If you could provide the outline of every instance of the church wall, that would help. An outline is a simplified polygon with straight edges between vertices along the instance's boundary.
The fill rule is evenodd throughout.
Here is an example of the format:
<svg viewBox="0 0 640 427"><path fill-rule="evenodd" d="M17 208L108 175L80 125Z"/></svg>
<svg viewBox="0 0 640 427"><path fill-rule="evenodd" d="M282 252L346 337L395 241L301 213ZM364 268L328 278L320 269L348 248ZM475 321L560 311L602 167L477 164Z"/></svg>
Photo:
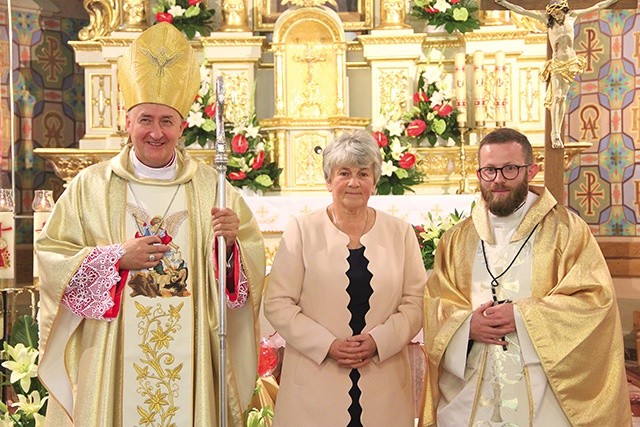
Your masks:
<svg viewBox="0 0 640 427"><path fill-rule="evenodd" d="M587 60L587 68L578 81L573 84L568 99L568 117L567 136L570 141L591 141L593 145L576 158L566 176L568 205L588 223L596 236L640 236L640 144L640 119L638 101L640 54L639 48L640 20L634 11L622 10L611 10L592 15L593 19L582 19L577 27L574 46L578 54L585 56Z"/></svg>
<svg viewBox="0 0 640 427"><path fill-rule="evenodd" d="M39 147L62 148L77 148L79 139L84 135L84 96L83 69L75 64L74 52L66 42L77 39L78 32L87 22L82 20L53 16L42 16L39 12L18 10L14 7L12 18L13 23L14 59L9 62L8 35L8 18L6 9L0 11L0 55L1 73L0 80L1 92L0 113L2 128L0 135L2 146L2 187L11 188L10 111L8 84L9 78L8 63L13 64L15 111L15 128L16 142L14 146L16 170L16 193L14 197L16 205L16 239L18 253L22 244L29 244L28 253L23 259L30 259L32 236L31 205L35 189L53 190L55 199L63 192L62 180L56 177L51 167L45 160L34 155L32 150ZM28 278L31 274L31 266L29 262L28 271L23 271ZM22 272L24 263L20 263L18 274Z"/></svg>

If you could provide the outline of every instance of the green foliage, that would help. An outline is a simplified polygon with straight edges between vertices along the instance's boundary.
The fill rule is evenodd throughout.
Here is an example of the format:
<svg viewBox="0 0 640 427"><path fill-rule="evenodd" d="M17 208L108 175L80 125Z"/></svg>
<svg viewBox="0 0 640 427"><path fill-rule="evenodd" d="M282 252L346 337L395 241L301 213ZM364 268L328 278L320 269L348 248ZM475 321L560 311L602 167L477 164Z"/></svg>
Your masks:
<svg viewBox="0 0 640 427"><path fill-rule="evenodd" d="M158 22L169 22L184 33L190 40L194 38L198 32L201 36L206 36L213 31L213 25L212 18L215 12L213 9L205 9L202 1L196 0L159 0L152 9Z"/></svg>
<svg viewBox="0 0 640 427"><path fill-rule="evenodd" d="M455 211L443 219L439 217L434 218L430 211L428 214L429 224L414 226L420 249L425 269L429 270L433 268L435 252L440 239L445 232L467 217L463 212Z"/></svg>
<svg viewBox="0 0 640 427"><path fill-rule="evenodd" d="M473 15L479 10L475 0L414 0L411 9L411 15L425 21L430 25L443 27L450 34L456 31L463 33L480 28L480 24L478 19Z"/></svg>

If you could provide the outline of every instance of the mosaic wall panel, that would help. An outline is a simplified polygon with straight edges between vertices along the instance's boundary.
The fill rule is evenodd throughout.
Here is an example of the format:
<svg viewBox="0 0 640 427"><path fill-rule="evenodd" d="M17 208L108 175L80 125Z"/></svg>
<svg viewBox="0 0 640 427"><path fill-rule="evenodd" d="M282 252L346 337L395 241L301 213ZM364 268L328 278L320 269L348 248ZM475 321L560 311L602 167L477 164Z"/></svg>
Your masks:
<svg viewBox="0 0 640 427"><path fill-rule="evenodd" d="M11 173L9 118L10 112L8 85L9 81L8 65L13 64L13 80L16 122L15 131L17 141L14 145L16 176L16 214L27 215L32 213L31 204L35 189L53 189L55 199L63 192L62 182L46 162L32 153L35 147L77 147L79 139L84 135L84 92L83 69L75 65L73 51L67 42L71 40L77 40L78 31L88 23L65 18L42 18L36 14L14 11L12 15L13 26L14 58L9 62L8 18L5 12L0 12L0 79L1 96L0 105L2 171L2 187L11 187L10 177ZM17 220L16 229L16 240L19 244L32 242L32 220Z"/></svg>
<svg viewBox="0 0 640 427"><path fill-rule="evenodd" d="M572 86L568 99L568 116L565 139L575 141L588 141L593 143L592 147L581 154L573 163L566 175L568 205L589 224L594 234L602 236L640 236L640 142L640 104L638 89L640 85L640 16L633 11L611 10L585 17L576 27L575 50L587 59L587 68Z"/></svg>

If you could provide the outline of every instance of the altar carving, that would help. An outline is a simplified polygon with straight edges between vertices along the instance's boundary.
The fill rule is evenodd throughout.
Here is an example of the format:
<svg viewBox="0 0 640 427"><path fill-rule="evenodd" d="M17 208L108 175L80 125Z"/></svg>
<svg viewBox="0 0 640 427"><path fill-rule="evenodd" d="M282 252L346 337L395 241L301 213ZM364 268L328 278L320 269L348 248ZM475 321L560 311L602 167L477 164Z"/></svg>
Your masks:
<svg viewBox="0 0 640 427"><path fill-rule="evenodd" d="M463 34L419 33L407 27L400 2L393 0L378 0L380 15L379 25L368 34L358 35L354 42L347 42L345 32L353 28L354 21L344 13L355 13L339 3L331 8L316 6L323 0L295 0L311 2L304 7L290 6L291 1L266 0L273 8L264 10L264 0L222 0L220 4L223 23L219 32L197 37L191 42L214 78L221 74L226 81L227 95L226 122L236 124L244 122L255 111L274 148L275 159L283 171L279 184L282 191L325 191L321 163L322 150L329 141L344 130L362 128L381 115L390 120L400 120L411 108L418 74L429 62L432 49L442 52L437 64L443 69L442 78L451 82L451 96L460 112L459 120L465 127L465 147L416 147L417 163L425 182L414 189L419 193L448 193L473 190L477 144L484 134L499 126L516 127L527 135L537 148L544 145L544 86L539 78L546 59L546 34L533 33L519 19L518 26L510 25L508 11L483 11L483 29ZM58 160L58 172L68 181L82 168L107 156L101 150L117 151L126 141L124 134L125 113L115 73L115 60L137 35L136 24L147 25L144 19L152 2L144 0L84 0L92 22L79 33L80 42L71 42L76 52L76 61L85 68L86 132L77 151L56 154L40 148L35 152ZM268 11L277 19L271 44L253 32L263 30L255 19L251 30L245 13L251 4L263 17ZM371 85L363 91L361 81L349 86L347 69L354 63L361 70L365 68ZM273 97L254 96L255 88L271 84L270 78L261 81L268 72L273 78ZM360 0L357 5L358 13L365 11L366 19L372 19L374 0ZM568 143L565 162L582 148L581 143ZM369 112L362 118L350 117L350 103Z"/></svg>
<svg viewBox="0 0 640 427"><path fill-rule="evenodd" d="M329 141L346 129L364 128L369 119L350 118L347 110L346 45L343 26L337 14L327 7L308 7L285 11L276 22L273 38L275 93L275 113L273 118L262 120L260 124L274 143L277 163L284 168L280 184L282 190L315 190L324 189L324 179L322 171L322 151Z"/></svg>
<svg viewBox="0 0 640 427"><path fill-rule="evenodd" d="M84 0L83 5L85 9L89 14L90 21L89 25L80 30L79 35L79 40L86 41L109 35L113 31L120 25L121 0Z"/></svg>

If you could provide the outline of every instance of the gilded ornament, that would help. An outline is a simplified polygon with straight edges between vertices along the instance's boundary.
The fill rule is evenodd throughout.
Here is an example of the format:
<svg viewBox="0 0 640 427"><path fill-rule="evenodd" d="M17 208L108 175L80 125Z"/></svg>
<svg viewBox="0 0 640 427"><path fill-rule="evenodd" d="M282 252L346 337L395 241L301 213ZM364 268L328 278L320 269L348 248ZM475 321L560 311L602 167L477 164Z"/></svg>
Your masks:
<svg viewBox="0 0 640 427"><path fill-rule="evenodd" d="M79 40L85 41L107 36L118 27L120 15L120 0L83 0L83 5L89 16L89 25L81 29L78 34Z"/></svg>
<svg viewBox="0 0 640 427"><path fill-rule="evenodd" d="M122 9L124 17L121 29L125 31L142 31L148 27L146 16L146 10L147 0L123 0Z"/></svg>
<svg viewBox="0 0 640 427"><path fill-rule="evenodd" d="M283 5L290 4L294 6L308 7L321 6L327 3L337 7L337 4L335 0L284 0L280 3Z"/></svg>
<svg viewBox="0 0 640 427"><path fill-rule="evenodd" d="M387 30L394 29L404 29L411 28L411 26L405 23L406 12L404 0L382 0L380 7L380 25L375 29L383 29Z"/></svg>
<svg viewBox="0 0 640 427"><path fill-rule="evenodd" d="M247 20L247 6L245 2L247 0L222 0L223 24L220 31L227 32L233 32L250 31Z"/></svg>

